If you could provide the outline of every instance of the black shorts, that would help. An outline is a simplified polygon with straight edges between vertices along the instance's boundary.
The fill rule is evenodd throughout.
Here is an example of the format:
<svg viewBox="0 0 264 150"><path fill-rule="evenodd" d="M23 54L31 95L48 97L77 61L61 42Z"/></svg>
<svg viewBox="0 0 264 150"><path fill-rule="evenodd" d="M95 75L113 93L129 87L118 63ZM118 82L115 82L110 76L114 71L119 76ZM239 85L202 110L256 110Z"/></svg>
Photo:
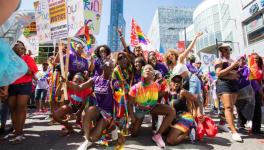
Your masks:
<svg viewBox="0 0 264 150"><path fill-rule="evenodd" d="M29 95L29 97L32 93L32 82L27 82L29 83L16 84L10 85L9 88L9 96L25 95Z"/></svg>
<svg viewBox="0 0 264 150"><path fill-rule="evenodd" d="M46 99L47 94L47 90L45 89L36 89L35 96L35 100L39 101L40 100L45 101Z"/></svg>
<svg viewBox="0 0 264 150"><path fill-rule="evenodd" d="M216 91L217 95L220 95L225 93L226 94L230 94L239 92L238 91L238 81L236 80L232 80L218 79L216 83Z"/></svg>
<svg viewBox="0 0 264 150"><path fill-rule="evenodd" d="M75 113L81 108L82 104L76 105L75 105L71 103L69 105L72 109L72 113Z"/></svg>

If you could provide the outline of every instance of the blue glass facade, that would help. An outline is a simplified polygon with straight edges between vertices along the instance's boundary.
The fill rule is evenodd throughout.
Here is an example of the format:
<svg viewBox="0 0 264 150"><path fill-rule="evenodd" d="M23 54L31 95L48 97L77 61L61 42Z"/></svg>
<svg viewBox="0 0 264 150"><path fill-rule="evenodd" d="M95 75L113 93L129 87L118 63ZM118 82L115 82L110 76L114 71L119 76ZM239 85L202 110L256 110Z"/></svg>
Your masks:
<svg viewBox="0 0 264 150"><path fill-rule="evenodd" d="M108 44L113 52L122 50L123 49L117 31L118 28L120 28L124 31L122 32L125 33L125 29L126 25L123 15L123 0L111 0L111 8L110 23L108 27Z"/></svg>

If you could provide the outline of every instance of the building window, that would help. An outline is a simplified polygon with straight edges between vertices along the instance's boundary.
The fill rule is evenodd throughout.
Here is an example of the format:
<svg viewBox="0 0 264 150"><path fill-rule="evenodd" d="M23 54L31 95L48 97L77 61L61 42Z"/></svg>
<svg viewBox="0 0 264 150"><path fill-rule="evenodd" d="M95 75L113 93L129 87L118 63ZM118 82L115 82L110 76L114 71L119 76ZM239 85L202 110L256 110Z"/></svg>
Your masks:
<svg viewBox="0 0 264 150"><path fill-rule="evenodd" d="M264 39L264 23L263 14L261 14L257 16L250 20L250 21L243 23L245 31L246 31L247 36L248 44L252 44L256 42Z"/></svg>

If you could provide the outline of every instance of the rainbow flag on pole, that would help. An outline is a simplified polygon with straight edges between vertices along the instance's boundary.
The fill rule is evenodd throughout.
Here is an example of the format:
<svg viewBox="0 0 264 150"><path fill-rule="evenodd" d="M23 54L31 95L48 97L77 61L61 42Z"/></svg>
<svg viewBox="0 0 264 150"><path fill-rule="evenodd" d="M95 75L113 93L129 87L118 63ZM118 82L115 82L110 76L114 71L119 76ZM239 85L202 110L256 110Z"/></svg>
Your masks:
<svg viewBox="0 0 264 150"><path fill-rule="evenodd" d="M131 40L131 46L135 47L136 46L139 44L148 45L149 43L149 41L141 29L141 28L132 17L131 34L130 36Z"/></svg>

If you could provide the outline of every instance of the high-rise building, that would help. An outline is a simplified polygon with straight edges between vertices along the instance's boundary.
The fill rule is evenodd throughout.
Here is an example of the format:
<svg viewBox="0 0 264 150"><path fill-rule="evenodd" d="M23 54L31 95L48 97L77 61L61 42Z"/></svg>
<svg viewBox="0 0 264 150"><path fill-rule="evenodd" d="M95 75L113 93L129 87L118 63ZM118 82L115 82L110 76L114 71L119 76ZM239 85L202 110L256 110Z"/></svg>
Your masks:
<svg viewBox="0 0 264 150"><path fill-rule="evenodd" d="M117 29L120 28L122 29L123 33L125 33L125 29L126 25L123 15L123 0L111 0L111 12L110 23L108 27L108 44L110 47L112 51L119 51L123 49L120 41L119 36L117 32Z"/></svg>
<svg viewBox="0 0 264 150"><path fill-rule="evenodd" d="M174 49L178 49L179 33L179 32L183 30L188 26L192 24L193 12L194 9L190 8L167 7L161 7L156 10L156 11L150 28L148 33L148 37L151 43L155 49L160 50Z"/></svg>

